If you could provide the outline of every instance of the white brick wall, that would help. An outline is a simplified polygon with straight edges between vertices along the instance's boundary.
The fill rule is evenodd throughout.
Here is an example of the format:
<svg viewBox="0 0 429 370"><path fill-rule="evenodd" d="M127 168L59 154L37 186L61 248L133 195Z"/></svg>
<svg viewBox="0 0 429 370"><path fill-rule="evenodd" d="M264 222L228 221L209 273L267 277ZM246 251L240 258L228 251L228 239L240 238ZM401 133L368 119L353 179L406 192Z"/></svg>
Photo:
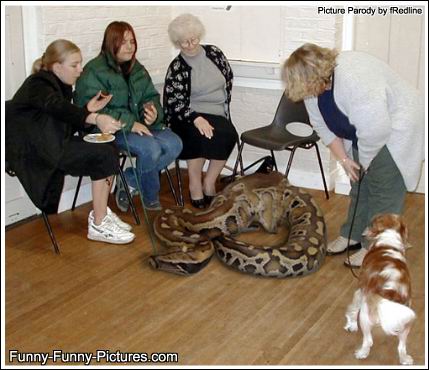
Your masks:
<svg viewBox="0 0 429 370"><path fill-rule="evenodd" d="M284 23L285 27L284 32L284 38L285 42L283 54L286 59L292 52L303 44L309 42L316 43L324 47L335 47L335 36L336 28L335 17L330 15L321 15L317 13L317 7L308 7L286 6L283 13L285 17Z"/></svg>
<svg viewBox="0 0 429 370"><path fill-rule="evenodd" d="M105 29L110 22L117 20L128 22L135 30L138 46L137 58L148 70L153 75L163 75L171 59L171 45L167 33L167 26L171 19L171 7L167 6L42 6L39 13L41 18L40 47L40 55L49 43L59 38L69 39L78 45L82 51L84 63L95 57L100 51Z"/></svg>

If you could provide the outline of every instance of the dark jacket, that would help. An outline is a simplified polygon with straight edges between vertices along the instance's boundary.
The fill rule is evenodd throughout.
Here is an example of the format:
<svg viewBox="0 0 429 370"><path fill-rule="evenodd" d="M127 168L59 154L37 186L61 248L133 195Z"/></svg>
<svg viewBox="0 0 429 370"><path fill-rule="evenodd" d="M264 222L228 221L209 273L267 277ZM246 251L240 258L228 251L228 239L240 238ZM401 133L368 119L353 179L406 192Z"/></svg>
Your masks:
<svg viewBox="0 0 429 370"><path fill-rule="evenodd" d="M163 97L165 116L165 121L167 125L172 125L182 122L189 123L193 123L195 119L199 116L199 112L193 111L190 106L191 86L191 73L192 69L186 62L183 57L179 54L170 64L166 74ZM206 57L213 62L223 75L226 81L226 87L228 110L231 99L231 94L233 78L233 72L226 57L219 48L213 45L202 45L206 52Z"/></svg>
<svg viewBox="0 0 429 370"><path fill-rule="evenodd" d="M106 107L98 112L107 114L126 124L125 131L130 131L135 121L144 123L144 111L143 104L152 100L156 107L158 114L156 121L149 128L152 130L159 130L163 128L164 115L160 102L160 98L159 94L155 88L148 72L138 61L136 61L128 77L124 76L120 68L115 62L111 55L102 53L85 65L83 74L81 75L76 84L75 97L75 102L80 106L84 106L96 94L100 91L105 91L113 95L112 99Z"/></svg>
<svg viewBox="0 0 429 370"><path fill-rule="evenodd" d="M58 164L61 159L64 145L73 135L78 130L86 128L85 120L89 113L86 108L79 108L71 103L72 93L72 87L64 84L51 72L41 71L28 77L12 99L6 103L6 134L5 138L6 160L11 169L13 169L28 195L36 206L47 213L53 213L57 212L64 182L64 173L58 170Z"/></svg>

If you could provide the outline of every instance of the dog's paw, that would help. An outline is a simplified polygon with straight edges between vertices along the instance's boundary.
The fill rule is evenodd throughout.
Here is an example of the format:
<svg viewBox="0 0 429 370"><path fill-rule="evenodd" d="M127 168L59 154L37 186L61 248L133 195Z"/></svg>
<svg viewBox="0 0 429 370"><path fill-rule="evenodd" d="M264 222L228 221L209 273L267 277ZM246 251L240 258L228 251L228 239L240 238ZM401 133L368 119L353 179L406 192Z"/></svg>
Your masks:
<svg viewBox="0 0 429 370"><path fill-rule="evenodd" d="M403 355L405 356L401 356L400 361L401 364L404 365L413 365L413 358L409 355Z"/></svg>
<svg viewBox="0 0 429 370"><path fill-rule="evenodd" d="M356 332L358 329L358 325L356 321L354 322L347 322L345 326L344 327L345 330L351 332Z"/></svg>
<svg viewBox="0 0 429 370"><path fill-rule="evenodd" d="M355 351L355 358L358 359L364 359L368 357L370 350L370 348L368 347L361 347L361 348Z"/></svg>

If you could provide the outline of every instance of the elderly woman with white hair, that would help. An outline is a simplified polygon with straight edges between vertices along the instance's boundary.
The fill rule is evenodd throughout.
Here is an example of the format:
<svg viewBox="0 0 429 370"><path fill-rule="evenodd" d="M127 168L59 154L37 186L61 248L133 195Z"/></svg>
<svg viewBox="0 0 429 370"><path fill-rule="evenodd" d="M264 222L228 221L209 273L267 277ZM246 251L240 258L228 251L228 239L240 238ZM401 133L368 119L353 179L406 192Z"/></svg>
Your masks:
<svg viewBox="0 0 429 370"><path fill-rule="evenodd" d="M230 119L230 106L233 74L227 59L220 49L212 45L200 45L205 32L204 26L198 18L190 14L182 14L174 19L169 25L168 30L170 40L180 51L180 53L171 63L166 74L164 89L164 101L165 119L175 133L179 135L183 142L183 150L178 158L187 160L191 204L197 208L205 208L216 193L215 183L238 139L237 133ZM203 181L202 171L206 160L209 160L209 165Z"/></svg>

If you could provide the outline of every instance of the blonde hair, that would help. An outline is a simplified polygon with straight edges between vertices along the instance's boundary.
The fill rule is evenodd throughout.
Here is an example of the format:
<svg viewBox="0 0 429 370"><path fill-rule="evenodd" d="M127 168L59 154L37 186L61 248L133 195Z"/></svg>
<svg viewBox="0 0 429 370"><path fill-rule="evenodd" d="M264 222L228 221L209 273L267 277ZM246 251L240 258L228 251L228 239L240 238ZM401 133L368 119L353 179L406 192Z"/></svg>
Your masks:
<svg viewBox="0 0 429 370"><path fill-rule="evenodd" d="M186 40L190 38L197 38L201 40L204 36L205 30L204 26L198 17L188 13L180 15L171 21L168 27L168 33L171 41L175 46L179 46L180 42Z"/></svg>
<svg viewBox="0 0 429 370"><path fill-rule="evenodd" d="M39 72L41 70L52 71L52 67L56 62L61 63L71 54L78 52L80 53L80 49L75 44L70 41L62 39L59 39L52 42L46 49L46 50L41 57L34 61L32 68L32 74Z"/></svg>
<svg viewBox="0 0 429 370"><path fill-rule="evenodd" d="M294 102L300 101L307 97L313 96L317 96L324 92L329 83L336 64L336 59L338 52L334 49L323 48L315 44L307 43L302 46L293 52L285 62L282 69L282 77L286 85L286 95Z"/></svg>

